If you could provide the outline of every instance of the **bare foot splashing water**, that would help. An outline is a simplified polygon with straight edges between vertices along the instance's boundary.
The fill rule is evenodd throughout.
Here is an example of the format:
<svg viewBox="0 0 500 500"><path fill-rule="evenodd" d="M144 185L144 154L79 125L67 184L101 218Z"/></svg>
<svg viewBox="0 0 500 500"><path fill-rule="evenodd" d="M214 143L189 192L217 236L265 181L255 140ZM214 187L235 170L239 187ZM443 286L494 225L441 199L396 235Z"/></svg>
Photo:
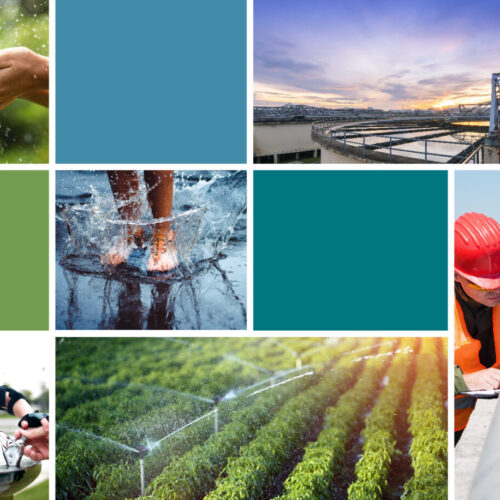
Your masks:
<svg viewBox="0 0 500 500"><path fill-rule="evenodd" d="M246 327L246 173L225 171L181 171L175 173L172 215L153 219L148 201L148 187L143 181L139 189L124 201L115 202L104 172L59 171L57 175L57 329L64 329L180 329L238 329ZM124 204L133 205L137 216L133 221L120 218Z"/></svg>

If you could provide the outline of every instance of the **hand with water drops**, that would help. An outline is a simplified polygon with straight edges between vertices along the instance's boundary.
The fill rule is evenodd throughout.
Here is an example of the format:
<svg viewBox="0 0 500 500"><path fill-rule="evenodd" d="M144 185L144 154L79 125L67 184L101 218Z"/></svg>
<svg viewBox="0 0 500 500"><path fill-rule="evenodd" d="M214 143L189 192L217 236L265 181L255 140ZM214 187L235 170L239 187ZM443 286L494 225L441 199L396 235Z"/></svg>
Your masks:
<svg viewBox="0 0 500 500"><path fill-rule="evenodd" d="M48 58L41 56L26 48L19 47L0 50L0 110L4 108L18 98L24 98L43 105L48 106L49 66Z"/></svg>

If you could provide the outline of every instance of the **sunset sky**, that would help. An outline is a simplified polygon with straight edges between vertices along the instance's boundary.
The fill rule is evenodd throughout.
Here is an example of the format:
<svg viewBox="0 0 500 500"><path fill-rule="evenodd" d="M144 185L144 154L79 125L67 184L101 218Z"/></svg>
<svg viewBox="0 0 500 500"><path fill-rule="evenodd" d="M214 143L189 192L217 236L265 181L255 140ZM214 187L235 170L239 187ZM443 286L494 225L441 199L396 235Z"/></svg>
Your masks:
<svg viewBox="0 0 500 500"><path fill-rule="evenodd" d="M460 0L420 0L416 1L376 0L254 0L254 105L278 105L289 103L331 107L371 107L388 109L437 107L457 104L490 101L491 73L500 72L500 2L489 0L464 1Z"/></svg>

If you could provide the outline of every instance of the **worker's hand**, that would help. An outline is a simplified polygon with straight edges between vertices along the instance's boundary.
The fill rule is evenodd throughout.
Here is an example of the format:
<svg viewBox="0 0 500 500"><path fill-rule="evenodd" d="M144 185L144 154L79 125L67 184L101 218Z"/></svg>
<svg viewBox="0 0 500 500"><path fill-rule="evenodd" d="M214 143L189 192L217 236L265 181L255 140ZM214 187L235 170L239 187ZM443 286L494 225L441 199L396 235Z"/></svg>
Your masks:
<svg viewBox="0 0 500 500"><path fill-rule="evenodd" d="M36 54L31 50L24 48L11 48L0 50L0 111L17 98L25 95L29 98L35 92L48 89L49 73L49 66L48 59L42 56Z"/></svg>
<svg viewBox="0 0 500 500"><path fill-rule="evenodd" d="M47 418L43 418L41 421L42 426L35 428L28 428L28 424L25 420L21 422L22 429L17 429L15 433L15 438L18 439L24 435L27 439L26 445L24 448L24 454L33 460L37 461L44 460L49 458L49 422Z"/></svg>
<svg viewBox="0 0 500 500"><path fill-rule="evenodd" d="M465 382L467 386L471 391L476 390L492 390L500 388L500 370L493 368L490 368L463 375Z"/></svg>

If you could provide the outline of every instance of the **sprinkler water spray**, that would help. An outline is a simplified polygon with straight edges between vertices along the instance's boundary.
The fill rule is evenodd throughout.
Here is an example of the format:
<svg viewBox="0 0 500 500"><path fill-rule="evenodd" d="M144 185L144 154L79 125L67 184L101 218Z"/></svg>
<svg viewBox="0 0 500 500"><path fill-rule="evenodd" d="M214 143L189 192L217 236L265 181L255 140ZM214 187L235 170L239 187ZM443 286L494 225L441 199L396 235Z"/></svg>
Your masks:
<svg viewBox="0 0 500 500"><path fill-rule="evenodd" d="M247 398L251 397L255 395L282 385L307 376L311 376L315 373L313 369L309 371L301 374L272 385L263 388L255 391L250 394L246 396Z"/></svg>

